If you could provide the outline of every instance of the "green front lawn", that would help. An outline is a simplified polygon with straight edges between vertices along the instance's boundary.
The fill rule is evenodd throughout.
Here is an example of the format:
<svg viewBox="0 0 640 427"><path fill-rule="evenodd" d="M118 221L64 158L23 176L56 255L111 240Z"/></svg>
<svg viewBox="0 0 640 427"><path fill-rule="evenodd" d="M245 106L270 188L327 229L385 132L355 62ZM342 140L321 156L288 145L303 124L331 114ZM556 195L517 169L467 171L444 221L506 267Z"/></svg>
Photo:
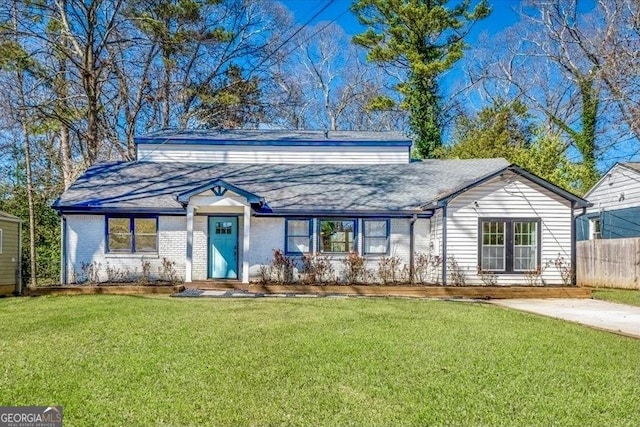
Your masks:
<svg viewBox="0 0 640 427"><path fill-rule="evenodd" d="M603 300L618 303L640 306L640 290L614 289L607 289L602 288L598 289L594 289L592 292L593 299Z"/></svg>
<svg viewBox="0 0 640 427"><path fill-rule="evenodd" d="M0 405L64 405L65 426L224 425L595 425L640 425L640 341L556 320L483 304L403 299L197 299L125 296L76 296L72 297L10 298L0 300Z"/></svg>

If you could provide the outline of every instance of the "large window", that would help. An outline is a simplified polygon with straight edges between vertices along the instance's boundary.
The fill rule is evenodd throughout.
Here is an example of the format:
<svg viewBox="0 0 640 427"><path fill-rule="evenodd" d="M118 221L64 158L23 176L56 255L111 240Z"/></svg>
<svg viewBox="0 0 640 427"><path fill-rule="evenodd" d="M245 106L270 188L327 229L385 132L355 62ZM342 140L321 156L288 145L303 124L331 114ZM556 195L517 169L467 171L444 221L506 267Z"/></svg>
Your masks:
<svg viewBox="0 0 640 427"><path fill-rule="evenodd" d="M311 252L312 227L311 226L312 223L310 219L286 219L286 243L285 252L288 254L299 254Z"/></svg>
<svg viewBox="0 0 640 427"><path fill-rule="evenodd" d="M371 219L363 219L363 249L365 254L371 254L373 255L378 254L383 255L388 253L389 245L389 220Z"/></svg>
<svg viewBox="0 0 640 427"><path fill-rule="evenodd" d="M111 253L153 253L157 252L157 217L115 217L111 216L107 218L107 251Z"/></svg>
<svg viewBox="0 0 640 427"><path fill-rule="evenodd" d="M319 220L319 251L323 253L347 253L355 250L356 226L356 219L351 219L323 218Z"/></svg>
<svg viewBox="0 0 640 427"><path fill-rule="evenodd" d="M480 219L479 224L479 256L478 265L482 271L522 273L539 269L540 265L540 221L536 219Z"/></svg>

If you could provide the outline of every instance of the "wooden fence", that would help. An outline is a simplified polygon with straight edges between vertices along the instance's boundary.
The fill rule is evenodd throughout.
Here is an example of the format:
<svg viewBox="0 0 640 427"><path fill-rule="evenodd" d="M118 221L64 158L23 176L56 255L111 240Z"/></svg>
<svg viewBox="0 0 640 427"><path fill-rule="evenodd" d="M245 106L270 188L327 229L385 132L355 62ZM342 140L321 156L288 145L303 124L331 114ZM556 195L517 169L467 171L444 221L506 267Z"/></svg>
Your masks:
<svg viewBox="0 0 640 427"><path fill-rule="evenodd" d="M627 289L640 289L640 238L627 238L623 239L602 239L577 242L576 266L577 282L579 286L622 288Z"/></svg>

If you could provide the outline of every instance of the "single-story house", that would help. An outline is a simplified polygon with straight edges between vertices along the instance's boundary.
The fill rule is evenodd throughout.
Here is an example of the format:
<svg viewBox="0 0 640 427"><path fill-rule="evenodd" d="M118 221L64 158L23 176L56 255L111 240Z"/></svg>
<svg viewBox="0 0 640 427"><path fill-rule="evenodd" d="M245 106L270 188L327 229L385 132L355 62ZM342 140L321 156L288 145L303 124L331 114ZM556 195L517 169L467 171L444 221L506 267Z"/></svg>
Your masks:
<svg viewBox="0 0 640 427"><path fill-rule="evenodd" d="M22 280L21 275L21 228L22 220L17 217L7 213L0 211L0 295L5 294L20 293Z"/></svg>
<svg viewBox="0 0 640 427"><path fill-rule="evenodd" d="M136 138L137 157L135 161L98 164L89 168L54 204L62 219L62 282L76 281L80 269L90 264L101 265L100 280L107 280L105 268L140 269L142 261L153 274L167 261L175 263L178 274L187 282L211 279L232 279L246 283L259 277L261 267L269 263L276 248L293 257L309 254L329 256L339 271L346 256L355 251L373 268L383 256L396 256L413 271L417 254L429 254L446 262L433 264L432 281L449 285L463 277L466 284L482 284L489 273L499 285L529 285L531 272L538 272L543 284L563 285L563 272L552 264L559 257L575 265L575 217L588 205L586 201L502 159L448 160L410 160L411 140L398 133L252 130L205 130L201 131L163 131Z"/></svg>
<svg viewBox="0 0 640 427"><path fill-rule="evenodd" d="M583 197L593 205L586 210L586 215L577 218L577 240L607 239L640 237L640 163L626 162L628 163L616 163Z"/></svg>

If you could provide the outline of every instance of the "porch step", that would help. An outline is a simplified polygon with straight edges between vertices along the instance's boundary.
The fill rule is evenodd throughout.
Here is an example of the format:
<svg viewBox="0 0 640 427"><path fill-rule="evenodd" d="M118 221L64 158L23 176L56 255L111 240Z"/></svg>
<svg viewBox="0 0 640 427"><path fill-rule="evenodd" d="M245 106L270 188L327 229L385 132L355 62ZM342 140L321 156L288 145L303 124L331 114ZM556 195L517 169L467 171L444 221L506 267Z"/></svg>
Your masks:
<svg viewBox="0 0 640 427"><path fill-rule="evenodd" d="M194 288L202 290L234 290L249 291L249 284L244 284L239 281L235 280L204 280L202 281L194 281L189 284L184 284L189 288Z"/></svg>

